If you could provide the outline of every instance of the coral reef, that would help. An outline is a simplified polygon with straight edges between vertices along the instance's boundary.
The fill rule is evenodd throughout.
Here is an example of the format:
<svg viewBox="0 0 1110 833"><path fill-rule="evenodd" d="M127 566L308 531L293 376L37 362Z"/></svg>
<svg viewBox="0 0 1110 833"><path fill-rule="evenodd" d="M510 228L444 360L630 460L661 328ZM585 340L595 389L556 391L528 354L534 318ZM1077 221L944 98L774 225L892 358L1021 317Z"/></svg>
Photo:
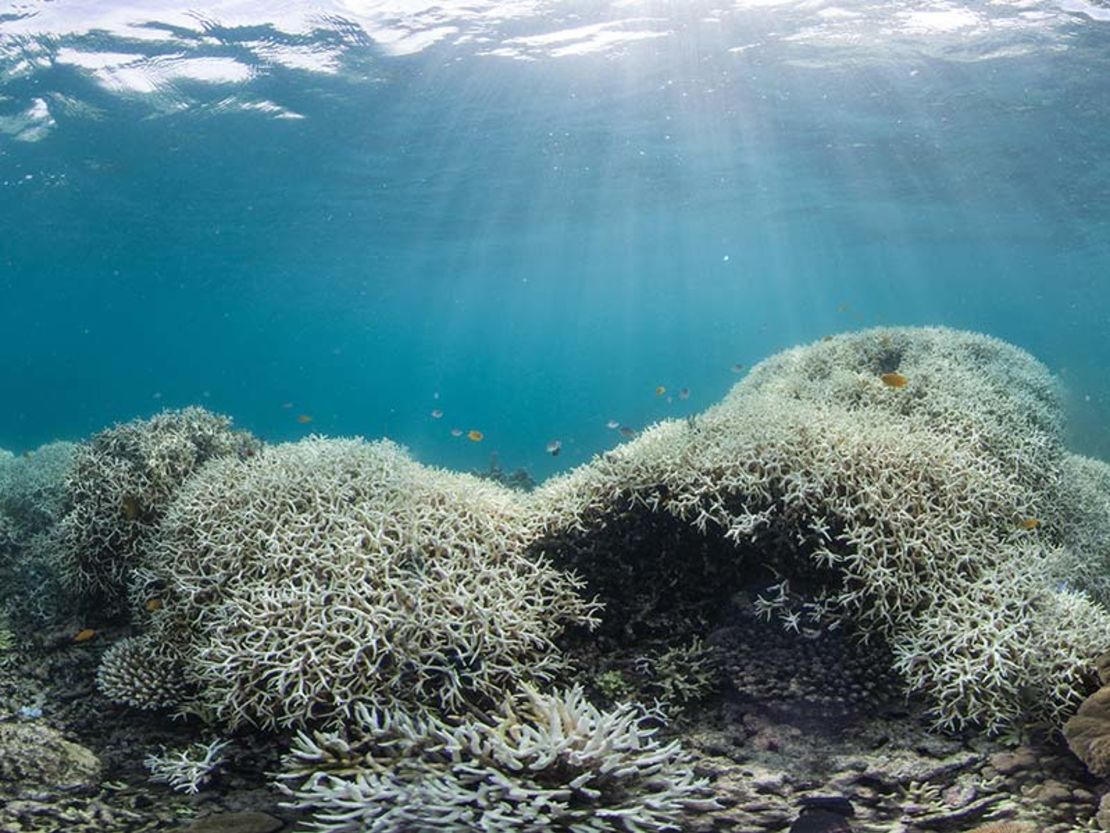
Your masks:
<svg viewBox="0 0 1110 833"><path fill-rule="evenodd" d="M196 695L176 704L232 728L244 723L270 727L345 720L355 705L458 708L471 698L500 700L501 692L524 679L549 680L563 663L553 641L567 625L591 625L597 607L581 598L575 578L524 554L523 526L513 493L497 484L416 464L394 443L310 438L298 443L269 447L250 458L227 457L211 461L180 487L166 511L146 564L132 580L132 607L146 610L147 631L107 654L101 674L102 689L120 702L161 703L178 698L176 689L159 690L140 675L157 666L159 678L185 680Z"/></svg>
<svg viewBox="0 0 1110 833"><path fill-rule="evenodd" d="M433 719L417 719L399 712L377 713L360 706L349 733L299 734L281 776L298 807L314 811L316 829L339 833L409 830L480 830L505 833L659 831L679 829L679 821L692 812L717 808L705 781L695 776L677 742L659 743L647 717L635 706L623 705L602 713L588 702L579 687L548 696L527 688L520 701L489 720L465 720L452 725Z"/></svg>
<svg viewBox="0 0 1110 833"><path fill-rule="evenodd" d="M655 610L668 610L667 629L682 621L676 610L689 609L687 631L706 616L695 605L719 601L757 575L786 577L799 604L765 602L786 627L818 633L850 621L862 638L886 641L909 688L932 697L937 725L953 729L973 722L992 730L1033 718L1059 727L1089 687L1088 663L1110 642L1110 615L1065 582L1072 555L1054 527L1063 519L1059 483L1066 475L1058 395L1051 374L1027 353L992 338L938 328L906 328L848 334L784 352L758 365L721 403L693 419L658 423L630 443L538 488L528 499L541 553L585 576L589 590L606 602L607 629L658 620ZM895 371L906 384L894 388L882 377ZM816 613L813 622L800 618L805 604Z"/></svg>
<svg viewBox="0 0 1110 833"><path fill-rule="evenodd" d="M188 794L195 794L212 779L215 774L225 763L225 749L230 745L230 741L217 739L207 742L196 742L182 749L170 750L163 749L157 754L149 754L144 760L144 764L151 773L151 781L168 784L174 790Z"/></svg>
<svg viewBox="0 0 1110 833"><path fill-rule="evenodd" d="M65 584L78 595L95 598L103 610L122 604L132 570L141 564L142 557L175 490L206 461L216 458L250 456L260 447L249 434L232 430L230 419L193 406L179 411L165 411L145 420L135 420L102 431L77 448L66 480L65 511L54 528L50 545L57 557Z"/></svg>

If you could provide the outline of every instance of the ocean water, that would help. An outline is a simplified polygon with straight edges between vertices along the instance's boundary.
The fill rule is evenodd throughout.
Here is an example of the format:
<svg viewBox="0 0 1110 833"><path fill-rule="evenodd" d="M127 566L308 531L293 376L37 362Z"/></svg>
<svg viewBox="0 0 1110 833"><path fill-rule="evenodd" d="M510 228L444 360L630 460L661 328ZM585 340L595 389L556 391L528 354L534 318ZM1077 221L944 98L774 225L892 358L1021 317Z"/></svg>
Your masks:
<svg viewBox="0 0 1110 833"><path fill-rule="evenodd" d="M173 407L201 403L271 442L316 433L395 438L422 461L464 470L524 466L540 480L618 442L609 419L638 429L664 417L696 413L721 398L744 368L784 347L867 325L940 324L989 333L1031 350L1067 383L1074 448L1104 457L1109 453L1110 221L1110 6L1081 0L839 2L780 0L745 2L458 2L210 3L29 1L0 8L0 447L18 451ZM450 435L451 428L484 432L480 444ZM558 458L544 451L553 438L563 443Z"/></svg>

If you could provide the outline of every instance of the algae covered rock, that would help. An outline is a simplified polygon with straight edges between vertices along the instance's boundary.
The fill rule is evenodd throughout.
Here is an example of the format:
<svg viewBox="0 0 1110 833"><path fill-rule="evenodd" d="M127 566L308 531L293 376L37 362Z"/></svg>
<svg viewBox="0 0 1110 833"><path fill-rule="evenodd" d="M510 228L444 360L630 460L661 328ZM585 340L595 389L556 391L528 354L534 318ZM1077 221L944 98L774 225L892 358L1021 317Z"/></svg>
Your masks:
<svg viewBox="0 0 1110 833"><path fill-rule="evenodd" d="M94 788L99 781L101 770L101 762L90 750L66 739L57 731L41 723L1 723L0 728L0 796L11 797L44 790L81 791Z"/></svg>

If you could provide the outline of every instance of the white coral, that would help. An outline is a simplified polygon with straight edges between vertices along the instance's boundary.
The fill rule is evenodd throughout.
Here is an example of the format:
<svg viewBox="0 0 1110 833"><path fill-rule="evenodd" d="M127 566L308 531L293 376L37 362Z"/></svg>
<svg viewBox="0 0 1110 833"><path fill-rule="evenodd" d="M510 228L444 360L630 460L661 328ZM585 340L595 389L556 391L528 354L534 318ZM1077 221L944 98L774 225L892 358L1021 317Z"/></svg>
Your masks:
<svg viewBox="0 0 1110 833"><path fill-rule="evenodd" d="M216 772L226 761L224 750L230 745L230 741L217 739L207 743L198 742L181 749L168 751L163 747L160 753L147 755L143 762L151 774L151 781L167 784L176 791L194 795L208 783Z"/></svg>
<svg viewBox="0 0 1110 833"><path fill-rule="evenodd" d="M394 443L310 438L298 443L269 447L250 459L215 459L185 482L167 511L146 570L135 574L133 607L159 585L162 608L153 615L146 642L173 646L181 659L181 673L196 686L197 700L178 705L213 715L228 727L246 723L270 727L345 720L355 705L437 704L456 709L469 695L495 697L521 679L548 680L563 664L553 641L568 624L590 624L597 608L579 596L577 579L525 554L522 515L512 491L476 478L420 466ZM114 686L113 697L126 702L132 694L125 687Z"/></svg>
<svg viewBox="0 0 1110 833"><path fill-rule="evenodd" d="M396 712L376 713L359 707L351 733L300 734L285 762L284 788L295 800L292 806L315 812L314 828L332 833L386 833L397 830L458 831L482 830L491 833L540 833L563 830L578 833L677 830L684 814L717 807L704 780L696 777L677 742L660 743L642 710L626 704L604 713L588 702L579 686L568 691L547 695L529 689L520 702L489 721L467 721L451 724Z"/></svg>
<svg viewBox="0 0 1110 833"><path fill-rule="evenodd" d="M1102 599L1110 598L1105 568L1090 567L1088 552L1100 552L1098 564L1110 563L1110 525L1101 519L1110 500L1110 478L1099 465L1070 460L1063 449L1060 398L1051 374L1027 353L992 338L939 328L855 332L784 352L758 365L721 403L692 420L654 425L633 441L541 487L530 498L545 553L591 578L608 565L595 554L576 556L575 545L638 522L631 508L646 507L712 536L719 529L740 553L757 554L782 574L818 580L825 618L853 621L864 636L889 640L910 687L932 698L938 723L950 727L976 721L990 729L1033 716L1058 724L1075 704L1085 665L1110 642L1110 615L1067 589L1070 578ZM1085 512L1078 549L1065 482L1074 482L1073 470L1083 472ZM636 551L623 552L617 540L603 552L631 563L616 575L636 575ZM757 601L757 613L783 617L789 612L784 600L768 597ZM909 380L903 388L886 385L881 375L895 370ZM607 617L623 615L611 597ZM684 581L680 566L673 581Z"/></svg>

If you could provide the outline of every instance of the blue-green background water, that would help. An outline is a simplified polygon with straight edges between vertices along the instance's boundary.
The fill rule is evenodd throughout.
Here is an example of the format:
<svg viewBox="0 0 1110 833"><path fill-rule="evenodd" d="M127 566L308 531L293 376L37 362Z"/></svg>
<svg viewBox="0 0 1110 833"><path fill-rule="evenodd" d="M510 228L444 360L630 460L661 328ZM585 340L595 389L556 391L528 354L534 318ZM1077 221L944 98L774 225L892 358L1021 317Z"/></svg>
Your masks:
<svg viewBox="0 0 1110 833"><path fill-rule="evenodd" d="M636 427L712 405L738 378L729 368L832 332L881 324L941 324L987 332L1030 349L1066 380L1076 448L1109 457L1110 367L1110 8L1076 2L716 3L340 3L294 12L277 4L219 3L184 14L171 3L61 2L18 3L0 22L0 445L20 450L170 407L201 403L272 441L316 433L394 437L425 461L462 469L485 468L491 453L542 478L619 441L608 419ZM485 432L481 444L450 436L452 427ZM558 459L543 449L555 437L564 444Z"/></svg>

